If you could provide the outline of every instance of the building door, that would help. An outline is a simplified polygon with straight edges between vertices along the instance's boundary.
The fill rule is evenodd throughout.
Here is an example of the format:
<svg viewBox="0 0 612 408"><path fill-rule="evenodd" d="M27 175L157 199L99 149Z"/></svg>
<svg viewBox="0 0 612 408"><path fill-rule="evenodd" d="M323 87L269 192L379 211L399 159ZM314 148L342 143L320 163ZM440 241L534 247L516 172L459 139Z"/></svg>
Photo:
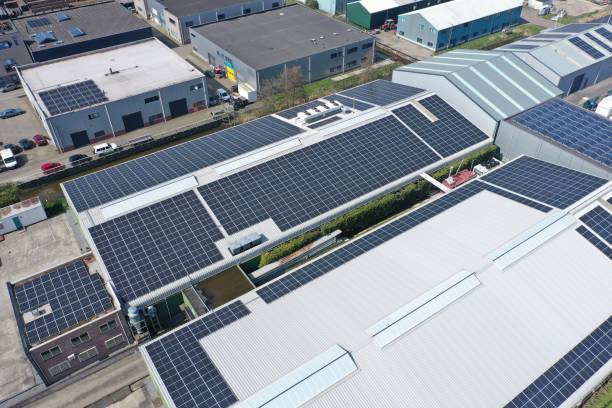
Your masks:
<svg viewBox="0 0 612 408"><path fill-rule="evenodd" d="M576 76L573 81L569 91L569 94L571 94L579 90L582 84L584 78L584 74L583 74Z"/></svg>
<svg viewBox="0 0 612 408"><path fill-rule="evenodd" d="M170 117L175 118L184 115L188 113L187 103L185 98L182 99L169 102L170 113Z"/></svg>
<svg viewBox="0 0 612 408"><path fill-rule="evenodd" d="M74 148L76 148L90 144L89 143L89 139L87 131L83 130L85 131L74 132L76 133L71 133L70 136L72 140Z"/></svg>
<svg viewBox="0 0 612 408"><path fill-rule="evenodd" d="M19 217L13 217L12 219L14 223L17 230L22 230L24 228L22 223Z"/></svg>
<svg viewBox="0 0 612 408"><path fill-rule="evenodd" d="M144 124L141 112L140 111L122 116L123 121L125 130L126 133L144 127Z"/></svg>

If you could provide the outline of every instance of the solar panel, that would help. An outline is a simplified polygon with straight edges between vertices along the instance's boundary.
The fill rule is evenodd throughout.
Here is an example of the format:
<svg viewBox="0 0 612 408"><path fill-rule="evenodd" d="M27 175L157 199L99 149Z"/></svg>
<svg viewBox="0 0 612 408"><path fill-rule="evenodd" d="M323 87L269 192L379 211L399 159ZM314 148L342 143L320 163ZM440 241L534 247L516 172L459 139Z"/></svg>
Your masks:
<svg viewBox="0 0 612 408"><path fill-rule="evenodd" d="M405 99L424 91L421 89L399 84L384 80L378 80L338 93L341 95L348 97L357 99L364 102L376 105L383 106Z"/></svg>
<svg viewBox="0 0 612 408"><path fill-rule="evenodd" d="M612 151L610 147L612 143L612 121L559 99L556 98L516 116L510 120L552 141L560 144L607 166L612 166Z"/></svg>
<svg viewBox="0 0 612 408"><path fill-rule="evenodd" d="M432 151L405 128L396 118L389 116L341 134L200 187L199 191L228 233L232 234L271 217L279 228L284 231L381 187L439 160Z"/></svg>
<svg viewBox="0 0 612 408"><path fill-rule="evenodd" d="M170 396L174 405L178 408L206 407L211 408L225 408L236 402L237 398L209 356L199 342L204 337L250 314L248 308L240 301L236 301L185 326L161 338L146 345L146 351Z"/></svg>
<svg viewBox="0 0 612 408"><path fill-rule="evenodd" d="M440 214L482 191L486 190L547 213L550 208L481 182L476 181L465 185L457 189L374 231L318 259L311 263L284 276L257 290L257 294L268 304L316 279L401 234Z"/></svg>
<svg viewBox="0 0 612 408"><path fill-rule="evenodd" d="M335 122L341 119L342 118L338 116L334 116L329 118L328 118L309 125L308 127L311 129L316 129L321 127Z"/></svg>
<svg viewBox="0 0 612 408"><path fill-rule="evenodd" d="M506 49L511 49L528 50L540 47L540 45L536 44L510 44L497 49L505 50Z"/></svg>
<svg viewBox="0 0 612 408"><path fill-rule="evenodd" d="M194 191L189 191L90 228L89 231L117 292L125 301L129 301L179 279L222 259L222 256L214 243L223 237Z"/></svg>
<svg viewBox="0 0 612 408"><path fill-rule="evenodd" d="M438 96L434 95L420 100L418 102L438 119L433 122L416 108L412 104L393 110L394 114L444 158L488 139L486 135L463 116L455 110Z"/></svg>
<svg viewBox="0 0 612 408"><path fill-rule="evenodd" d="M35 28L47 26L51 24L48 18L42 17L44 18L38 18L27 20L27 24L31 27L29 28Z"/></svg>
<svg viewBox="0 0 612 408"><path fill-rule="evenodd" d="M543 38L558 39L562 39L566 38L570 36L570 34L553 34L543 33L528 38Z"/></svg>
<svg viewBox="0 0 612 408"><path fill-rule="evenodd" d="M106 291L103 283L99 275L91 275L82 261L77 261L35 278L23 284L15 285L13 289L18 309L20 314L39 309L48 304L52 311L24 324L25 335L30 345L34 345L95 316L114 308L110 295Z"/></svg>
<svg viewBox="0 0 612 408"><path fill-rule="evenodd" d="M600 46L605 49L609 52L612 52L612 47L605 43L601 40L590 33L585 33L585 36Z"/></svg>
<svg viewBox="0 0 612 408"><path fill-rule="evenodd" d="M559 407L581 386L612 358L612 317L610 317L557 362L506 405L505 408L550 408Z"/></svg>
<svg viewBox="0 0 612 408"><path fill-rule="evenodd" d="M579 23L575 23L573 24L569 24L553 30L551 30L551 32L558 33L564 32L571 33L578 33L589 29L596 25L595 24L583 23L584 24Z"/></svg>
<svg viewBox="0 0 612 408"><path fill-rule="evenodd" d="M598 235L611 245L612 245L612 215L602 207L598 206L593 209L581 217L580 220Z"/></svg>
<svg viewBox="0 0 612 408"><path fill-rule="evenodd" d="M85 33L81 28L77 27L72 27L68 29L68 30L72 36L74 38L82 36L86 35L85 34Z"/></svg>
<svg viewBox="0 0 612 408"><path fill-rule="evenodd" d="M584 52L595 59L603 58L604 54L599 51L585 41L578 37L574 37L569 39L570 44L571 43Z"/></svg>
<svg viewBox="0 0 612 408"><path fill-rule="evenodd" d="M580 234L589 242L596 248L600 251L610 259L612 260L612 248L611 248L594 234L586 228L584 226L580 226L575 230Z"/></svg>
<svg viewBox="0 0 612 408"><path fill-rule="evenodd" d="M268 116L175 146L101 171L66 182L64 187L77 211L80 212L126 196L198 170L301 133L303 130L276 118Z"/></svg>
<svg viewBox="0 0 612 408"><path fill-rule="evenodd" d="M601 27L594 30L601 35L609 41L612 41L612 32L610 32L607 28L603 27Z"/></svg>
<svg viewBox="0 0 612 408"><path fill-rule="evenodd" d="M359 101L355 99L342 96L343 95L335 94L325 98L332 101L337 101L350 108L353 110L364 111L373 107L374 105Z"/></svg>
<svg viewBox="0 0 612 408"><path fill-rule="evenodd" d="M56 115L94 105L109 100L92 79L72 84L58 87L50 90L39 92L39 96L45 105L50 115Z"/></svg>
<svg viewBox="0 0 612 408"><path fill-rule="evenodd" d="M563 210L608 182L603 179L532 158L523 156L505 165L486 175L480 179L500 187Z"/></svg>

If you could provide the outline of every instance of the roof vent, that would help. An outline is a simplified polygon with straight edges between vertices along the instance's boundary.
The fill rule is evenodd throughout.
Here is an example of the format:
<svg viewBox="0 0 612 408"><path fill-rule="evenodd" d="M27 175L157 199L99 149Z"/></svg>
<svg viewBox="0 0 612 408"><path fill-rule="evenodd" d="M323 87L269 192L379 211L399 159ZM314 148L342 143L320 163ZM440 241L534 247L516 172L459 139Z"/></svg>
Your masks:
<svg viewBox="0 0 612 408"><path fill-rule="evenodd" d="M326 38L323 36L318 37L321 39L322 39Z"/></svg>
<svg viewBox="0 0 612 408"><path fill-rule="evenodd" d="M47 313L47 311L43 308L39 309L36 309L32 311L32 314L34 317L38 317L43 315Z"/></svg>
<svg viewBox="0 0 612 408"><path fill-rule="evenodd" d="M280 16L284 16L284 12L280 12L279 14Z"/></svg>
<svg viewBox="0 0 612 408"><path fill-rule="evenodd" d="M263 239L262 235L258 233L252 233L230 244L228 247L229 250L232 255L236 255L245 251L262 243Z"/></svg>
<svg viewBox="0 0 612 408"><path fill-rule="evenodd" d="M114 75L119 73L119 71L114 70L111 68L113 67L109 68L109 74L107 75Z"/></svg>
<svg viewBox="0 0 612 408"><path fill-rule="evenodd" d="M333 35L336 36L339 34L335 32L334 31Z"/></svg>
<svg viewBox="0 0 612 408"><path fill-rule="evenodd" d="M348 28L347 31L350 32L353 30L350 28Z"/></svg>

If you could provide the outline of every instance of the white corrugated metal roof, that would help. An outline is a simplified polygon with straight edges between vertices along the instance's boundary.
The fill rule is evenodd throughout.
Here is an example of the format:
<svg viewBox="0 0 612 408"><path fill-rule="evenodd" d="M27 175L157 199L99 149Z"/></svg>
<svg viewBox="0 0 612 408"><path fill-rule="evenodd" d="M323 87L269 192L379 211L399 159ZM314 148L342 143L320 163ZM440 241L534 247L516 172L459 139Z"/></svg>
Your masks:
<svg viewBox="0 0 612 408"><path fill-rule="evenodd" d="M421 0L361 0L360 2L363 7L371 14L378 12L383 11L408 4L414 3Z"/></svg>
<svg viewBox="0 0 612 408"><path fill-rule="evenodd" d="M419 10L407 13L405 14L419 14L438 30L442 30L472 21L514 8L523 6L522 0L497 0L493 1L471 0L454 0L449 2L429 7Z"/></svg>

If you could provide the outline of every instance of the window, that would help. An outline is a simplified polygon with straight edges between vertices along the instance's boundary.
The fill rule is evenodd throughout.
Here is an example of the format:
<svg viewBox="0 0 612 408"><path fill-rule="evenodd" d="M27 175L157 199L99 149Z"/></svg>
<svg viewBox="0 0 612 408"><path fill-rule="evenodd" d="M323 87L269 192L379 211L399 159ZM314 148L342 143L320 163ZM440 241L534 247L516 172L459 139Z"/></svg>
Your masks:
<svg viewBox="0 0 612 408"><path fill-rule="evenodd" d="M68 361L64 361L60 363L49 368L49 372L51 376L55 376L67 370L71 367L70 363Z"/></svg>
<svg viewBox="0 0 612 408"><path fill-rule="evenodd" d="M95 112L88 115L89 120L92 120L100 117L100 113L99 112Z"/></svg>
<svg viewBox="0 0 612 408"><path fill-rule="evenodd" d="M362 47L362 49L365 49L363 50L367 49L372 48L373 44L374 43L366 43L368 44L363 44Z"/></svg>
<svg viewBox="0 0 612 408"><path fill-rule="evenodd" d="M106 323L100 326L99 327L101 333L105 333L113 329L117 326L117 324L115 320L111 320ZM160 116L161 118L161 114L158 114L153 116ZM153 117L152 115L150 118Z"/></svg>
<svg viewBox="0 0 612 408"><path fill-rule="evenodd" d="M354 47L347 49L347 52L345 53L350 54L356 52L358 49L358 47Z"/></svg>
<svg viewBox="0 0 612 408"><path fill-rule="evenodd" d="M59 346L55 346L45 351L41 352L41 356L44 361L46 361L60 354L61 354L61 350Z"/></svg>
<svg viewBox="0 0 612 408"><path fill-rule="evenodd" d="M333 73L337 71L341 71L342 70L342 66L341 65L337 65L339 66L333 67L330 68L330 72Z"/></svg>
<svg viewBox="0 0 612 408"><path fill-rule="evenodd" d="M279 7L279 2L273 2L272 4L272 8L276 8Z"/></svg>
<svg viewBox="0 0 612 408"><path fill-rule="evenodd" d="M189 89L191 90L189 91L195 91L203 88L203 86L201 83L199 84L190 85Z"/></svg>
<svg viewBox="0 0 612 408"><path fill-rule="evenodd" d="M334 59L338 57L338 53L332 53L330 56L331 59Z"/></svg>
<svg viewBox="0 0 612 408"><path fill-rule="evenodd" d="M346 65L347 68L352 68L356 66L357 65L357 61L355 60L352 61L346 63Z"/></svg>
<svg viewBox="0 0 612 408"><path fill-rule="evenodd" d="M153 115L149 116L149 123L157 123L163 120L163 114L161 113L160 113ZM112 328L116 326L115 322L113 320L112 322L113 324L111 328L106 329L106 331L108 331ZM107 326L105 325L100 327L102 332L102 327Z"/></svg>
<svg viewBox="0 0 612 408"><path fill-rule="evenodd" d="M398 33L400 36L404 36L405 34L405 32L400 30L399 29Z"/></svg>
<svg viewBox="0 0 612 408"><path fill-rule="evenodd" d="M419 37L416 38L417 43L422 43L423 41L423 39Z"/></svg>
<svg viewBox="0 0 612 408"><path fill-rule="evenodd" d="M469 25L469 23L465 23L464 22L463 27L468 27Z"/></svg>
<svg viewBox="0 0 612 408"><path fill-rule="evenodd" d="M432 27L430 27L429 31L432 33L436 32L434 31L436 30Z"/></svg>
<svg viewBox="0 0 612 408"><path fill-rule="evenodd" d="M177 22L173 19L169 17L168 20L171 24L175 25L176 23Z"/></svg>
<svg viewBox="0 0 612 408"><path fill-rule="evenodd" d="M92 347L92 348L86 350L78 354L78 359L81 363L82 362L86 361L98 355L98 352L96 347Z"/></svg>
<svg viewBox="0 0 612 408"><path fill-rule="evenodd" d="M251 13L251 9L249 8L244 8L243 10L243 14L249 14Z"/></svg>
<svg viewBox="0 0 612 408"><path fill-rule="evenodd" d="M119 335L111 338L105 341L105 345L107 349L110 349L116 346L125 342L125 340L123 334Z"/></svg>
<svg viewBox="0 0 612 408"><path fill-rule="evenodd" d="M225 18L225 14L223 13L217 15L218 20L226 19Z"/></svg>
<svg viewBox="0 0 612 408"><path fill-rule="evenodd" d="M429 47L433 47L433 42L427 42L427 46Z"/></svg>
<svg viewBox="0 0 612 408"><path fill-rule="evenodd" d="M186 27L192 27L194 24L194 22L192 21L188 21L185 23Z"/></svg>
<svg viewBox="0 0 612 408"><path fill-rule="evenodd" d="M145 104L151 103L159 100L159 95L155 95L144 99Z"/></svg>
<svg viewBox="0 0 612 408"><path fill-rule="evenodd" d="M418 23L419 28L421 31L424 30L425 27L424 24L420 23L419 25Z"/></svg>
<svg viewBox="0 0 612 408"><path fill-rule="evenodd" d="M11 48L11 42L9 41L0 41L0 50L5 49Z"/></svg>
<svg viewBox="0 0 612 408"><path fill-rule="evenodd" d="M77 346L84 343L89 341L90 339L89 333L85 332L75 337L71 338L71 340L70 340L73 346Z"/></svg>

